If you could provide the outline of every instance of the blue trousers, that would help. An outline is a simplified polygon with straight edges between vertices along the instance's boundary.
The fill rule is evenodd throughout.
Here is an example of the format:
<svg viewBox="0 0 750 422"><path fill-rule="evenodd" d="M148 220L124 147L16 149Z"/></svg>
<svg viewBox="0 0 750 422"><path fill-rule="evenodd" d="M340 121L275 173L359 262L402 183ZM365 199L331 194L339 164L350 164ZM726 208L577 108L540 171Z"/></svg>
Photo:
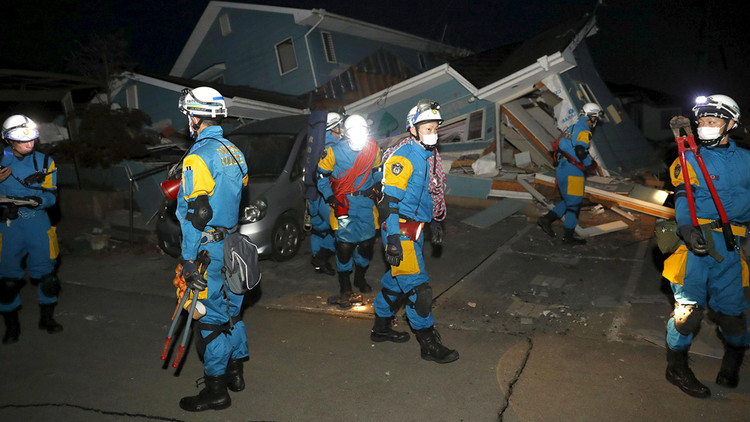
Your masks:
<svg viewBox="0 0 750 422"><path fill-rule="evenodd" d="M582 203L585 184L585 178L583 172L565 159L561 159L556 171L556 180L563 200L555 206L552 210L558 218L564 217L564 229L575 229L581 204Z"/></svg>
<svg viewBox="0 0 750 422"><path fill-rule="evenodd" d="M705 308L707 306L719 313L731 316L737 316L742 314L748 309L748 304L745 298L742 283L742 267L740 253L726 251L722 234L718 232L712 232L717 251L725 258L722 262L718 262L711 256L696 256L692 252L688 252L683 285L671 283L676 303L683 304L690 304ZM684 335L676 331L674 319L672 316L667 323L667 334L666 338L669 348L673 350L686 350L690 347L694 334ZM727 343L736 347L750 345L750 333L746 330L741 336L730 336L723 332L722 334Z"/></svg>
<svg viewBox="0 0 750 422"><path fill-rule="evenodd" d="M207 280L207 299L200 301L206 306L207 312L199 321L206 324L219 325L229 323L229 315L235 317L239 315L241 308L243 296L235 294L228 290L224 290L221 272L223 265L223 241L209 243L199 248L208 250L211 261L208 267L206 276ZM224 375L229 358L240 359L249 356L245 324L239 320L229 334L223 333L207 344L203 359L205 373L210 376ZM214 332L210 330L201 330L201 334L204 339Z"/></svg>
<svg viewBox="0 0 750 422"><path fill-rule="evenodd" d="M29 218L19 218L10 221L9 225L4 222L0 222L0 277L20 279L25 279L25 272L21 265L22 259L26 256L26 265L30 278L35 279L53 273L57 256L59 252L55 228L51 227L50 221L46 212L39 212ZM9 312L17 309L22 305L19 293L11 303L0 303L0 312ZM57 302L57 296L52 297L44 295L38 286L38 304L52 304Z"/></svg>
<svg viewBox="0 0 750 422"><path fill-rule="evenodd" d="M322 197L317 197L319 198L313 201L308 201L308 208L313 230L310 237L312 255L316 255L321 248L335 251L335 244L334 237L331 231L330 220L330 206L324 201Z"/></svg>
<svg viewBox="0 0 750 422"><path fill-rule="evenodd" d="M405 236L401 236L402 246L404 250L404 260L399 267L405 266L413 269L414 274L393 275L393 268L388 270L381 280L382 287L391 291L405 293L410 292L414 287L430 282L425 268L422 250L424 235L418 241L411 241ZM412 328L416 330L428 328L434 326L434 318L431 312L425 317L419 315L412 304L416 299L416 294L411 294L409 298L411 303L406 306L407 317ZM385 295L392 301L396 300L397 296L386 293L382 289L376 297L373 304L376 315L382 317L392 317L394 312L386 300ZM387 240L383 240L384 246Z"/></svg>

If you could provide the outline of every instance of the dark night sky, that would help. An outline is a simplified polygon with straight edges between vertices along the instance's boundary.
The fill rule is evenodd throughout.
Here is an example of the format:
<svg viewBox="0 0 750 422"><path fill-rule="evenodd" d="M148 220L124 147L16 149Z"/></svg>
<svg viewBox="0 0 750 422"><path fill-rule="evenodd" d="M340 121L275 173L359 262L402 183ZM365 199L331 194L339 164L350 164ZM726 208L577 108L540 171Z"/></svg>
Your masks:
<svg viewBox="0 0 750 422"><path fill-rule="evenodd" d="M724 93L734 97L742 107L750 107L750 85L745 82L746 69L750 69L750 42L741 13L743 3L738 0L719 1L714 0L655 1L651 0L605 0L596 10L600 32L587 40L604 80L622 84L631 83L692 99L697 94ZM157 2L142 2L135 0L58 0L54 1L26 0L5 5L0 20L5 36L0 37L0 67L65 72L64 62L76 48L75 42L91 32L104 33L122 27L139 71L161 73L169 71L208 2L204 0L168 0ZM536 33L565 16L580 16L583 12L595 10L596 0L473 0L470 7L458 0L406 3L401 0L357 1L323 0L256 1L256 3L307 9L316 8L436 40L443 38L446 43L478 51L522 39Z"/></svg>

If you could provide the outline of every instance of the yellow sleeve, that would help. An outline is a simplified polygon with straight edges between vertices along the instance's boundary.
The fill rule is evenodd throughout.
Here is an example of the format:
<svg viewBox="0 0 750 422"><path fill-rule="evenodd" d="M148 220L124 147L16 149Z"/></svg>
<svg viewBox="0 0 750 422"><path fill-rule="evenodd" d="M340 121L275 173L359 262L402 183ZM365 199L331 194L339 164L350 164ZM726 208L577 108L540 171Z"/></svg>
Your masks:
<svg viewBox="0 0 750 422"><path fill-rule="evenodd" d="M335 157L332 148L330 146L324 150L323 156L319 162L317 166L326 173L332 173L334 169L335 161Z"/></svg>
<svg viewBox="0 0 750 422"><path fill-rule="evenodd" d="M413 171L413 167L410 161L403 156L393 155L388 160L384 166L383 175L383 182L384 187L391 186L399 189L405 191L410 177Z"/></svg>
<svg viewBox="0 0 750 422"><path fill-rule="evenodd" d="M582 131L578 134L577 139L578 142L582 142L588 145L590 142L592 134L591 131L585 130L583 131Z"/></svg>
<svg viewBox="0 0 750 422"><path fill-rule="evenodd" d="M682 173L682 167L679 158L676 158L670 167L669 173L671 179L672 185L676 187L684 183L684 176ZM687 163L688 169L688 174L690 181L691 185L700 186L699 182L700 183L696 173L692 167L689 162Z"/></svg>
<svg viewBox="0 0 750 422"><path fill-rule="evenodd" d="M42 188L51 189L56 189L55 183L54 180L53 175L56 169L56 166L54 161L53 160L50 166L47 170L48 174L46 175L44 180L41 186Z"/></svg>
<svg viewBox="0 0 750 422"><path fill-rule="evenodd" d="M212 196L215 188L215 182L206 164L202 158L194 153L186 157L183 162L182 187L187 199L194 198L203 195Z"/></svg>

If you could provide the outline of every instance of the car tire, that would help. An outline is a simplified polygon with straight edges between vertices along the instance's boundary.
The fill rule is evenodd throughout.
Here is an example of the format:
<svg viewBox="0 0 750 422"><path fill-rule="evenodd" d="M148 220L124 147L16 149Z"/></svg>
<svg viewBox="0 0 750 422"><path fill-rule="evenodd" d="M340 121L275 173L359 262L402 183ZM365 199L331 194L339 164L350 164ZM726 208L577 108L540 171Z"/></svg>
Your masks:
<svg viewBox="0 0 750 422"><path fill-rule="evenodd" d="M271 259L278 262L285 261L290 259L295 256L299 249L302 241L302 233L300 225L294 218L287 214L282 214L276 222L272 231L271 252Z"/></svg>

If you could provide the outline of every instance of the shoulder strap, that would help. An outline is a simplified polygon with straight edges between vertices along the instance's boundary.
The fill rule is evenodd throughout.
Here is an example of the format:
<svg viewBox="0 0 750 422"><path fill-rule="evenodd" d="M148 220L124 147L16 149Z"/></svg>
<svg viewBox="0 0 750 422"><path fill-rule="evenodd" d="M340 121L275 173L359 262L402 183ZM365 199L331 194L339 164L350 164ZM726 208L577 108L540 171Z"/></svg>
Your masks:
<svg viewBox="0 0 750 422"><path fill-rule="evenodd" d="M204 139L211 139L215 140L220 143L226 148L230 155L238 166L243 175L243 177L248 174L243 171L241 166L236 158L229 148L227 147L225 143L220 140L216 138L210 137L202 138Z"/></svg>

